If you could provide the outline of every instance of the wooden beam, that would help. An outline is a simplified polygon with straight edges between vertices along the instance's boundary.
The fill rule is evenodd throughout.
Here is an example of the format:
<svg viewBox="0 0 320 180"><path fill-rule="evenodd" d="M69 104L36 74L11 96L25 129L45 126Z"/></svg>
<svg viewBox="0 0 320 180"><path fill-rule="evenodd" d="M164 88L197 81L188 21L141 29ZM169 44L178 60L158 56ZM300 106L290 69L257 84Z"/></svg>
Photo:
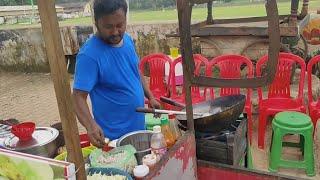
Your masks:
<svg viewBox="0 0 320 180"><path fill-rule="evenodd" d="M259 87L264 86L267 84L268 84L268 76L267 74L263 75L265 76L252 78L240 79L224 79L208 77L200 76L196 76L192 78L192 84L197 86L208 87L233 87L246 88L250 87L251 88L255 88Z"/></svg>
<svg viewBox="0 0 320 180"><path fill-rule="evenodd" d="M199 28L199 27L191 29L191 36L194 37L219 36L257 36L268 37L268 28L266 27L221 27L207 26ZM280 27L280 36L283 37L297 37L299 34L299 29L300 29L306 25L302 22L299 22L299 26L284 26ZM179 37L179 34L175 33L173 34L169 34L165 36L169 37Z"/></svg>
<svg viewBox="0 0 320 180"><path fill-rule="evenodd" d="M199 22L191 25L191 37L216 36L238 36L236 35L243 36L261 36L268 37L268 30L267 23L265 27L249 26L244 25L242 26L227 26L235 23L237 24L242 23L246 23L266 21L269 19L266 15L262 17L250 17L246 18L228 19L219 19L213 20L212 24L208 25L206 21ZM299 35L299 30L302 23L306 21L305 17L299 24L294 26L280 25L280 36L285 37L295 37ZM175 33L176 34L169 34L165 36L169 37L179 37L179 34ZM281 15L278 19L284 19L290 15Z"/></svg>
<svg viewBox="0 0 320 180"><path fill-rule="evenodd" d="M210 25L211 26L206 26L196 29L192 29L191 34L191 36L197 37L206 36L268 36L268 28L266 27L250 27L246 26L238 27L225 27ZM299 30L298 26L284 26L280 27L280 36L291 36L295 37L299 35Z"/></svg>
<svg viewBox="0 0 320 180"><path fill-rule="evenodd" d="M241 18L225 19L217 19L213 20L212 24L222 24L239 23L245 23L256 22L267 21L268 19L268 17L266 16L262 16L260 17L249 17ZM286 15L281 15L280 14L279 19L283 19L291 15L288 14Z"/></svg>
<svg viewBox="0 0 320 180"><path fill-rule="evenodd" d="M45 42L46 51L50 66L51 72L51 76L53 80L59 112L62 124L68 155L68 161L75 163L76 169L80 169L79 170L76 175L78 180L86 179L86 175L84 165L80 144L79 135L76 118L74 111L74 107L71 95L69 76L67 72L64 53L63 51L62 44L57 17L55 9L55 0L37 0L41 20L42 30Z"/></svg>

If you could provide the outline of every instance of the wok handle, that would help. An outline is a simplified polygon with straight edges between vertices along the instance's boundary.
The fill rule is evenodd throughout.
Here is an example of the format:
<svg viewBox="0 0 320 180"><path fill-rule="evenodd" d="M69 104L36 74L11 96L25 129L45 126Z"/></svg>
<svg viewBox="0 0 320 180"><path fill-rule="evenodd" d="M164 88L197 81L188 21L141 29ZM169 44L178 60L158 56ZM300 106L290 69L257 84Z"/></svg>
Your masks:
<svg viewBox="0 0 320 180"><path fill-rule="evenodd" d="M185 104L183 104L173 100L173 99L162 96L161 95L160 99L162 102L178 107L185 108Z"/></svg>
<svg viewBox="0 0 320 180"><path fill-rule="evenodd" d="M165 110L150 108L138 107L137 109L136 107L136 112L148 113L159 114L171 114L169 113L176 114L185 114L185 112L175 111Z"/></svg>
<svg viewBox="0 0 320 180"><path fill-rule="evenodd" d="M137 109L136 107L136 112L150 113L157 114L169 114L182 115L186 115L186 112L182 111L165 110L160 109L146 108L142 107L138 107ZM199 116L203 116L203 114L201 113L194 113L194 115Z"/></svg>
<svg viewBox="0 0 320 180"><path fill-rule="evenodd" d="M136 110L136 112L150 113L155 113L155 109L151 108L137 107Z"/></svg>

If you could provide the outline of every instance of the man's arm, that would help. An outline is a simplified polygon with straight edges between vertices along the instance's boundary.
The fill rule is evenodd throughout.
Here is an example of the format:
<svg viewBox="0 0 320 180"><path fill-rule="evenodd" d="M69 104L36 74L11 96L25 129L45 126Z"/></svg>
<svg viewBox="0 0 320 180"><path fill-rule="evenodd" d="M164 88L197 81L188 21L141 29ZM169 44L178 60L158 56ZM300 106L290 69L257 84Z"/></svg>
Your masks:
<svg viewBox="0 0 320 180"><path fill-rule="evenodd" d="M74 89L73 92L73 96L75 104L75 111L78 119L81 124L86 128L90 141L94 146L99 147L103 147L105 143L104 139L104 135L102 129L97 124L93 118L91 114L87 103L87 99L88 93L80 90Z"/></svg>
<svg viewBox="0 0 320 180"><path fill-rule="evenodd" d="M143 88L145 97L149 99L149 102L152 107L155 108L159 109L161 107L160 103L156 100L152 93L146 80L142 73L140 71L140 75Z"/></svg>

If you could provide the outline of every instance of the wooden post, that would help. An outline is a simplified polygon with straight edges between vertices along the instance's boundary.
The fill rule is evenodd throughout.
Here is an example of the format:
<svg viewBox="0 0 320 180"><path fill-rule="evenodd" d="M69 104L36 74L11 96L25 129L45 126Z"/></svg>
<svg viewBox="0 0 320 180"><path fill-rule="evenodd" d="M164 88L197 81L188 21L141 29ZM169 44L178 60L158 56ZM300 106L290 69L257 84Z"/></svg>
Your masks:
<svg viewBox="0 0 320 180"><path fill-rule="evenodd" d="M94 11L93 5L94 1L95 0L91 0L90 3L91 16L93 27L93 33L95 34L97 32L97 28L95 24Z"/></svg>
<svg viewBox="0 0 320 180"><path fill-rule="evenodd" d="M181 51L182 57L182 61L184 78L185 98L186 103L187 121L188 128L193 134L194 132L194 128L193 111L192 107L191 90L191 76L193 73L195 65L193 59L192 49L191 42L190 25L191 27L191 13L192 7L189 3L189 0L177 0L177 5L179 22L180 44ZM183 38L186 37L188 38Z"/></svg>
<svg viewBox="0 0 320 180"><path fill-rule="evenodd" d="M308 8L309 0L304 0L303 3L302 9L301 12L300 17L303 18L308 14Z"/></svg>
<svg viewBox="0 0 320 180"><path fill-rule="evenodd" d="M37 0L41 20L42 30L45 42L46 51L50 66L51 72L51 76L53 80L59 112L62 124L68 155L68 161L75 163L76 169L79 169L76 175L78 180L86 179L86 175L82 155L80 144L79 135L76 118L75 115L73 102L71 96L70 84L67 71L65 62L65 58L61 39L55 6L55 0Z"/></svg>
<svg viewBox="0 0 320 180"><path fill-rule="evenodd" d="M212 24L213 20L213 9L212 4L213 6L213 1L211 0L207 3L207 9L208 13L207 16L207 24Z"/></svg>
<svg viewBox="0 0 320 180"><path fill-rule="evenodd" d="M300 0L291 0L291 14L289 20L289 25L292 26L296 26L297 22L298 11L299 1Z"/></svg>

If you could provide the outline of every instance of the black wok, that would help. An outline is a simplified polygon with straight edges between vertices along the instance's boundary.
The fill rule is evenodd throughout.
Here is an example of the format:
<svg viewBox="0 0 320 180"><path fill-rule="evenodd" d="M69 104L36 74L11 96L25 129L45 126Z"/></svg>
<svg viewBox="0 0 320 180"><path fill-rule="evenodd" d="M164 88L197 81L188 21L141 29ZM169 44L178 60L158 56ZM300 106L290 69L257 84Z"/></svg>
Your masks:
<svg viewBox="0 0 320 180"><path fill-rule="evenodd" d="M243 111L245 104L246 96L242 95L229 95L231 96L226 96L215 98L215 99L203 102L193 105L193 113L202 113L204 116L194 116L194 121L195 131L207 133L218 133L224 130L229 128L231 124L235 123L235 122ZM176 102L169 98L161 97L160 100L166 103L176 106L181 107L185 105ZM187 126L187 119L186 115L177 115L176 118L183 126ZM182 111L186 111L186 107L183 107Z"/></svg>

